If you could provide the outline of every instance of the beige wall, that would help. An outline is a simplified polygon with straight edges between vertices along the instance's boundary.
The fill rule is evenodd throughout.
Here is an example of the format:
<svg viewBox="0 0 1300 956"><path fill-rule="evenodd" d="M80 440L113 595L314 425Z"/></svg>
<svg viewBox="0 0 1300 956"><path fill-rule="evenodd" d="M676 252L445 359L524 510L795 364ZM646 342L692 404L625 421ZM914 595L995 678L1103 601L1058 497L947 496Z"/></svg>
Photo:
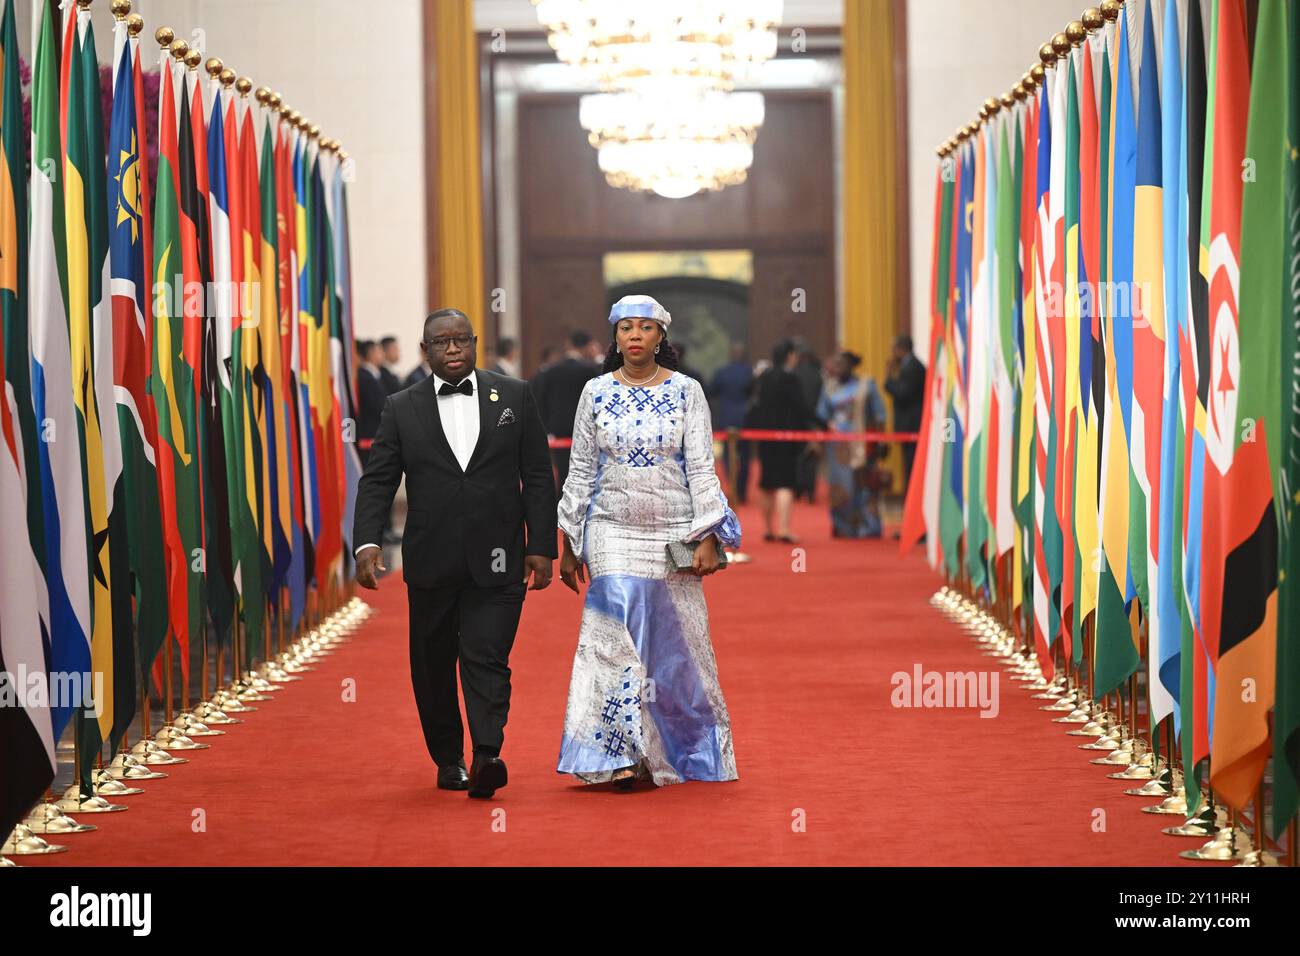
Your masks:
<svg viewBox="0 0 1300 956"><path fill-rule="evenodd" d="M382 0L382 17L371 16L377 8L343 0L136 0L132 7L146 19L146 58L156 63L158 47L151 38L155 28L167 24L182 38L260 84L269 86L321 127L322 134L340 140L355 163L356 178L350 187L354 312L358 337L377 338L390 332L402 338L404 366L414 365L425 306L424 156L420 0ZM108 0L95 0L91 7L101 64L111 59L113 22ZM31 0L18 0L20 43L30 38Z"/></svg>
<svg viewBox="0 0 1300 956"><path fill-rule="evenodd" d="M925 361L928 354L934 184L936 156L933 150L959 127L977 118L978 108L985 98L1007 92L1036 61L1040 45L1078 16L1088 4L1080 0L908 0L909 156L913 335L917 352Z"/></svg>

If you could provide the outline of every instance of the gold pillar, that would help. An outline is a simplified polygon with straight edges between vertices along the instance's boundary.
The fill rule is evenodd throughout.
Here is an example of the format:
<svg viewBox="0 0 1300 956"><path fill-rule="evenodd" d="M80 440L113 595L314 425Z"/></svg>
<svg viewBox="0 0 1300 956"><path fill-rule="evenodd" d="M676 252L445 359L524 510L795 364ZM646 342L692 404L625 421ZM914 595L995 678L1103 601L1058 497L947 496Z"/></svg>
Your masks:
<svg viewBox="0 0 1300 956"><path fill-rule="evenodd" d="M894 0L850 0L844 4L842 47L844 74L844 248L843 252L844 298L843 346L863 356L862 372L874 377L883 394L886 364L900 323L899 265L907 235L899 230L897 193L901 183L897 147L898 126L895 63L896 13ZM901 457L896 451L889 458L896 475L901 474Z"/></svg>
<svg viewBox="0 0 1300 956"><path fill-rule="evenodd" d="M427 216L430 308L457 307L469 314L476 333L482 335L486 300L483 275L483 213L480 156L479 102L479 68L471 0L424 0L425 27L426 164Z"/></svg>

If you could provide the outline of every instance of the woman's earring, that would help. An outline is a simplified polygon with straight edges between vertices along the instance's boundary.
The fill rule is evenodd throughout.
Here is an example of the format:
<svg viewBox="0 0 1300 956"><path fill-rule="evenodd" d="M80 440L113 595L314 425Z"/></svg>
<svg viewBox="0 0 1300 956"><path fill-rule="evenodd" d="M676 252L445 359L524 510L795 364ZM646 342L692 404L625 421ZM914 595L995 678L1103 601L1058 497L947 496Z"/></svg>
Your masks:
<svg viewBox="0 0 1300 956"><path fill-rule="evenodd" d="M655 349L655 354L658 354L660 351L660 347L658 344Z"/></svg>
<svg viewBox="0 0 1300 956"><path fill-rule="evenodd" d="M621 347L617 346L616 347L616 354L621 354Z"/></svg>

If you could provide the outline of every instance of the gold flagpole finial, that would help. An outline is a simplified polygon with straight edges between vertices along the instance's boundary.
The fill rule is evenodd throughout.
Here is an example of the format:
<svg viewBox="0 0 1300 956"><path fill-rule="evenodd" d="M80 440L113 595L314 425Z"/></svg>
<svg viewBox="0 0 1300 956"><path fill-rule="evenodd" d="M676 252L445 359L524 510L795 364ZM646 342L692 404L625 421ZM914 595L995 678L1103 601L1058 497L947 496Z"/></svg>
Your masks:
<svg viewBox="0 0 1300 956"><path fill-rule="evenodd" d="M1083 22L1079 20L1075 20L1070 22L1066 29L1066 36L1072 47L1078 47L1085 41L1088 35L1088 31Z"/></svg>
<svg viewBox="0 0 1300 956"><path fill-rule="evenodd" d="M310 138L317 139L319 135L320 131L320 127L316 124L312 124L308 130L308 134Z"/></svg>
<svg viewBox="0 0 1300 956"><path fill-rule="evenodd" d="M1034 65L1030 71L1030 75L1033 80L1036 89L1043 85L1045 78L1045 69L1044 64L1040 63Z"/></svg>
<svg viewBox="0 0 1300 956"><path fill-rule="evenodd" d="M1056 55L1052 43L1049 41L1041 46L1039 52L1039 56L1041 63L1044 67L1049 67L1054 65L1056 60Z"/></svg>
<svg viewBox="0 0 1300 956"><path fill-rule="evenodd" d="M187 42L181 39L176 39L171 42L169 49L171 56L178 61L182 62L189 51L189 46Z"/></svg>
<svg viewBox="0 0 1300 956"><path fill-rule="evenodd" d="M138 37L143 31L145 24L144 18L138 14L132 14L127 17L127 26L128 34L132 37Z"/></svg>
<svg viewBox="0 0 1300 956"><path fill-rule="evenodd" d="M235 83L235 88L241 97L246 97L249 92L253 89L253 82L248 76L240 76Z"/></svg>
<svg viewBox="0 0 1300 956"><path fill-rule="evenodd" d="M258 103L264 107L267 107L270 97L270 91L267 87L261 86L263 87L257 87L254 92L254 96Z"/></svg>
<svg viewBox="0 0 1300 956"><path fill-rule="evenodd" d="M293 108L288 114L287 118L290 124L295 127L300 127L302 122L301 112Z"/></svg>
<svg viewBox="0 0 1300 956"><path fill-rule="evenodd" d="M88 11L92 0L77 0L78 7L82 10Z"/></svg>
<svg viewBox="0 0 1300 956"><path fill-rule="evenodd" d="M1100 8L1096 7L1090 7L1082 14L1082 22L1086 30L1090 33L1095 32L1103 26L1105 21Z"/></svg>
<svg viewBox="0 0 1300 956"><path fill-rule="evenodd" d="M1062 32L1055 35L1051 41L1051 45L1057 60L1064 59L1069 53L1072 48L1070 41L1066 34Z"/></svg>
<svg viewBox="0 0 1300 956"><path fill-rule="evenodd" d="M110 8L115 20L121 21L127 17L131 12L131 0L112 0Z"/></svg>
<svg viewBox="0 0 1300 956"><path fill-rule="evenodd" d="M270 98L269 104L272 109L278 112L280 110L282 103L281 95L277 92L272 91Z"/></svg>
<svg viewBox="0 0 1300 956"><path fill-rule="evenodd" d="M211 57L205 62L204 67L209 76L214 79L218 79L224 68L224 63L219 57Z"/></svg>
<svg viewBox="0 0 1300 956"><path fill-rule="evenodd" d="M219 76L219 80L224 88L228 90L234 85L236 78L236 74L234 70L227 67L222 70Z"/></svg>
<svg viewBox="0 0 1300 956"><path fill-rule="evenodd" d="M1100 11L1103 17L1106 22L1112 22L1117 21L1122 4L1115 0L1104 0L1100 7Z"/></svg>
<svg viewBox="0 0 1300 956"><path fill-rule="evenodd" d="M186 67L192 72L196 71L203 61L202 53L196 49L191 49L185 55L184 60Z"/></svg>
<svg viewBox="0 0 1300 956"><path fill-rule="evenodd" d="M161 48L169 48L175 38L172 28L165 26L159 28L155 31L154 38Z"/></svg>

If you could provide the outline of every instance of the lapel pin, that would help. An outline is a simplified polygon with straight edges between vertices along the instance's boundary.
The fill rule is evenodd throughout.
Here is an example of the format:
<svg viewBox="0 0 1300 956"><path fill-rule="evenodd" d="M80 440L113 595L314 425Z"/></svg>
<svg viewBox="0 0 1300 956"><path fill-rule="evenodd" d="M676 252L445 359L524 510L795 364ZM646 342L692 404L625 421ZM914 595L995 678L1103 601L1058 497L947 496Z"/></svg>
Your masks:
<svg viewBox="0 0 1300 956"><path fill-rule="evenodd" d="M489 397L490 401L495 402L499 400L498 394L495 388L492 388L490 392Z"/></svg>

